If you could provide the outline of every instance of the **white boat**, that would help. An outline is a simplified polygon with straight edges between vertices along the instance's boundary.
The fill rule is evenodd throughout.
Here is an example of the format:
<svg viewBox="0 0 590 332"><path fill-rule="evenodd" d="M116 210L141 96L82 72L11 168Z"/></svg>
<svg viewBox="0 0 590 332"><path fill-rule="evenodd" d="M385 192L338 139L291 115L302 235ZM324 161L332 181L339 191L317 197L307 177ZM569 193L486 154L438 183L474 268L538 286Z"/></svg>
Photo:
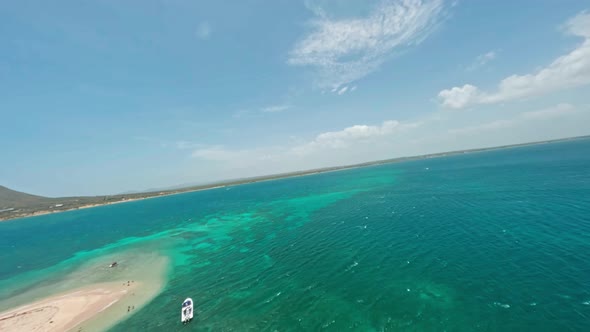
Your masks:
<svg viewBox="0 0 590 332"><path fill-rule="evenodd" d="M182 305L181 314L181 323L186 324L192 320L193 316L193 302L191 298L188 298L183 301Z"/></svg>

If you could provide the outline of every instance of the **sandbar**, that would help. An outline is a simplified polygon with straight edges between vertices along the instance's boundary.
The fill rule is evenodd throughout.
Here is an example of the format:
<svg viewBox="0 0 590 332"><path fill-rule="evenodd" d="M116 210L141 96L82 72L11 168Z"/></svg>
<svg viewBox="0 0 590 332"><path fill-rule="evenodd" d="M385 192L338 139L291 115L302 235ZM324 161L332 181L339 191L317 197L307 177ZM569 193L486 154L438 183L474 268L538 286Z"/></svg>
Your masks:
<svg viewBox="0 0 590 332"><path fill-rule="evenodd" d="M129 251L116 253L95 258L75 271L64 276L59 281L40 286L33 284L18 295L4 300L2 307L8 310L0 313L0 332L45 331L105 331L119 322L128 318L146 305L160 293L165 285L168 258L152 252ZM115 268L108 268L105 262L113 262L115 255L119 260L119 265Z"/></svg>
<svg viewBox="0 0 590 332"><path fill-rule="evenodd" d="M132 301L132 297L142 288L140 283L134 282L121 281L93 285L49 297L21 307L0 313L0 331L6 332L39 331L67 331L75 328L92 318L103 317L114 323L128 315L132 310L128 312L127 307L120 305L135 302L133 310L137 310L140 305L144 304L144 301Z"/></svg>

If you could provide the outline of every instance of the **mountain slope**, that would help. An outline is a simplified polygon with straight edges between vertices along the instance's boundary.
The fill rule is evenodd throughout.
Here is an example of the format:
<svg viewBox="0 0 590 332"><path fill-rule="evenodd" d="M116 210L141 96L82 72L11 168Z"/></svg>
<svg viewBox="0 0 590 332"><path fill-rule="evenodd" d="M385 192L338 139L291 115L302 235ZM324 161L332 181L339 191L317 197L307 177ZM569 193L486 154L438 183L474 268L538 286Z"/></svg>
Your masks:
<svg viewBox="0 0 590 332"><path fill-rule="evenodd" d="M19 208L29 206L34 206L43 204L47 204L51 203L55 199L39 196L33 195L17 191L7 188L3 186L0 186L0 209L5 208Z"/></svg>

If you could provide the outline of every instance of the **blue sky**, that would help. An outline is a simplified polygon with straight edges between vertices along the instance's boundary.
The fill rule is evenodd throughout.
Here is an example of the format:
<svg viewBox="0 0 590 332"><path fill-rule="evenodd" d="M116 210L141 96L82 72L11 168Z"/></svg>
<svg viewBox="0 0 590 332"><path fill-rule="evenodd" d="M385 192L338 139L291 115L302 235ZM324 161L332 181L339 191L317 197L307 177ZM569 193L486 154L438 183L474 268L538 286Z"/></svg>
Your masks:
<svg viewBox="0 0 590 332"><path fill-rule="evenodd" d="M370 1L352 0L204 1L5 1L0 4L0 150L0 184L15 189L48 196L105 194L198 183L460 149L508 144L590 134L590 10L587 1L446 1L440 0Z"/></svg>

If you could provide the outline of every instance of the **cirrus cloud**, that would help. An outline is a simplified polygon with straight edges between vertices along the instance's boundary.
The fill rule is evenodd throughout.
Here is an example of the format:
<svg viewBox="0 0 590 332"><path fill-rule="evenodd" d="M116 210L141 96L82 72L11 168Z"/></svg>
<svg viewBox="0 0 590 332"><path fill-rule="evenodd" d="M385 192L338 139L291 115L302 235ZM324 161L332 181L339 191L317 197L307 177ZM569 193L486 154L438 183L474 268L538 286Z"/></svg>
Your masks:
<svg viewBox="0 0 590 332"><path fill-rule="evenodd" d="M494 51L490 51L483 54L478 55L475 60L471 65L467 67L467 71L473 71L484 66L495 59L497 57L497 53Z"/></svg>
<svg viewBox="0 0 590 332"><path fill-rule="evenodd" d="M387 58L393 51L399 48L418 44L430 34L442 19L443 7L443 0L402 0L398 1L383 1L375 7L371 14L364 18L344 19L329 19L324 11L317 8L313 11L319 16L310 23L312 31L295 45L290 53L288 63L292 65L311 67L317 71L317 84L322 88L337 89L341 86L357 80L376 70Z"/></svg>
<svg viewBox="0 0 590 332"><path fill-rule="evenodd" d="M282 112L287 110L292 107L289 105L271 105L273 106L268 106L261 109L261 112L266 113L275 113Z"/></svg>

